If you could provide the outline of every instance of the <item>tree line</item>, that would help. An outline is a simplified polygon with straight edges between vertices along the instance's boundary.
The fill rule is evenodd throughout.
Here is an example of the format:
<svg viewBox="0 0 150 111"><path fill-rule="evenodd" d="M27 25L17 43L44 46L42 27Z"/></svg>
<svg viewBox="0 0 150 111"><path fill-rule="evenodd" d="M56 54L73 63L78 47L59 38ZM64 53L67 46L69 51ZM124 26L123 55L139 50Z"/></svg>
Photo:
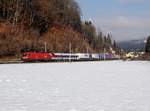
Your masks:
<svg viewBox="0 0 150 111"><path fill-rule="evenodd" d="M146 41L145 51L146 53L150 53L150 37L149 35Z"/></svg>
<svg viewBox="0 0 150 111"><path fill-rule="evenodd" d="M112 35L110 33L106 34L102 34L104 33L101 31L99 31L97 32L95 27L92 23L91 21L84 21L86 22L82 23L82 33L85 38L90 46L93 47L91 48L97 52L102 52L104 49L109 50L111 49L109 48L114 48L112 49L117 50L118 48L118 47L115 40L113 42L112 39Z"/></svg>
<svg viewBox="0 0 150 111"><path fill-rule="evenodd" d="M81 13L80 8L77 3L73 0L0 0L0 55L13 55L18 54L22 52L29 51L42 51L45 41L47 44L48 51L57 52L69 52L68 45L69 41L72 45L72 52L86 52L87 50L90 52L101 52L105 47L107 51L110 47L117 48L116 41L112 42L112 35L110 34L105 35L101 31L97 33L94 25L89 21L82 22L80 17Z"/></svg>

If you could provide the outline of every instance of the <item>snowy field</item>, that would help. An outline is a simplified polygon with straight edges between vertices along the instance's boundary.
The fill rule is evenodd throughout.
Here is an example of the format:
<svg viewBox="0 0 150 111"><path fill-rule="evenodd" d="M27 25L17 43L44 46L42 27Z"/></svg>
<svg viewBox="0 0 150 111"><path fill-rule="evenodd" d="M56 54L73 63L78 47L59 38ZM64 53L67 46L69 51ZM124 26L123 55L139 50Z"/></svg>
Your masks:
<svg viewBox="0 0 150 111"><path fill-rule="evenodd" d="M127 62L119 61L110 61L104 62L94 62L68 63L52 63L30 64L10 64L0 65L0 111L150 111L150 62L138 62L125 61Z"/></svg>

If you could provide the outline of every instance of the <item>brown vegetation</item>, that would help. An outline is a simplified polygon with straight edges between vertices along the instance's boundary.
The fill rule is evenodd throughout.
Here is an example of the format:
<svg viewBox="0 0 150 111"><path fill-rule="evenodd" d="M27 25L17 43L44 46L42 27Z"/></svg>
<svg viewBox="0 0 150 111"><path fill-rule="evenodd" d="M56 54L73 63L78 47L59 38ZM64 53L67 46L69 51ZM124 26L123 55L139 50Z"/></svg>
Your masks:
<svg viewBox="0 0 150 111"><path fill-rule="evenodd" d="M69 52L69 43L73 44L72 45L72 52L87 52L87 50L90 52L101 52L104 48L109 49L112 45L111 39L111 35L109 34L106 36L101 33L103 32L96 33L96 30L92 23L87 21L82 24L80 17L80 10L77 3L73 0L0 0L0 55L18 55L23 52L28 51L44 51L44 44L47 43L47 51L52 52Z"/></svg>

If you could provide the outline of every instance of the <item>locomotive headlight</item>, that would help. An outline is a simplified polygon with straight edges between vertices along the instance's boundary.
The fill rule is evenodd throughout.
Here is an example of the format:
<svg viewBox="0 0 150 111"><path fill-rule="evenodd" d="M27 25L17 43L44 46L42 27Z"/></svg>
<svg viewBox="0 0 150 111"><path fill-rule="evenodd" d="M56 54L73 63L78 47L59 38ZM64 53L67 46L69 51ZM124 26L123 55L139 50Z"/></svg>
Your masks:
<svg viewBox="0 0 150 111"><path fill-rule="evenodd" d="M24 59L28 59L27 55L26 57L21 57Z"/></svg>

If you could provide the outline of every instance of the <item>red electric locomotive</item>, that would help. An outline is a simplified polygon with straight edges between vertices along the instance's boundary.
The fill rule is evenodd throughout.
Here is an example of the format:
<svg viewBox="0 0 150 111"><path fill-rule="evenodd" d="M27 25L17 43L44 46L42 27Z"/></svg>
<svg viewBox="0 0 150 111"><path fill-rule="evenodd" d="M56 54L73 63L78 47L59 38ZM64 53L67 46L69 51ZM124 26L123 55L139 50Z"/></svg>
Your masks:
<svg viewBox="0 0 150 111"><path fill-rule="evenodd" d="M41 61L51 61L54 56L54 54L52 53L38 52L27 52L23 54L22 59L23 61L28 62Z"/></svg>

